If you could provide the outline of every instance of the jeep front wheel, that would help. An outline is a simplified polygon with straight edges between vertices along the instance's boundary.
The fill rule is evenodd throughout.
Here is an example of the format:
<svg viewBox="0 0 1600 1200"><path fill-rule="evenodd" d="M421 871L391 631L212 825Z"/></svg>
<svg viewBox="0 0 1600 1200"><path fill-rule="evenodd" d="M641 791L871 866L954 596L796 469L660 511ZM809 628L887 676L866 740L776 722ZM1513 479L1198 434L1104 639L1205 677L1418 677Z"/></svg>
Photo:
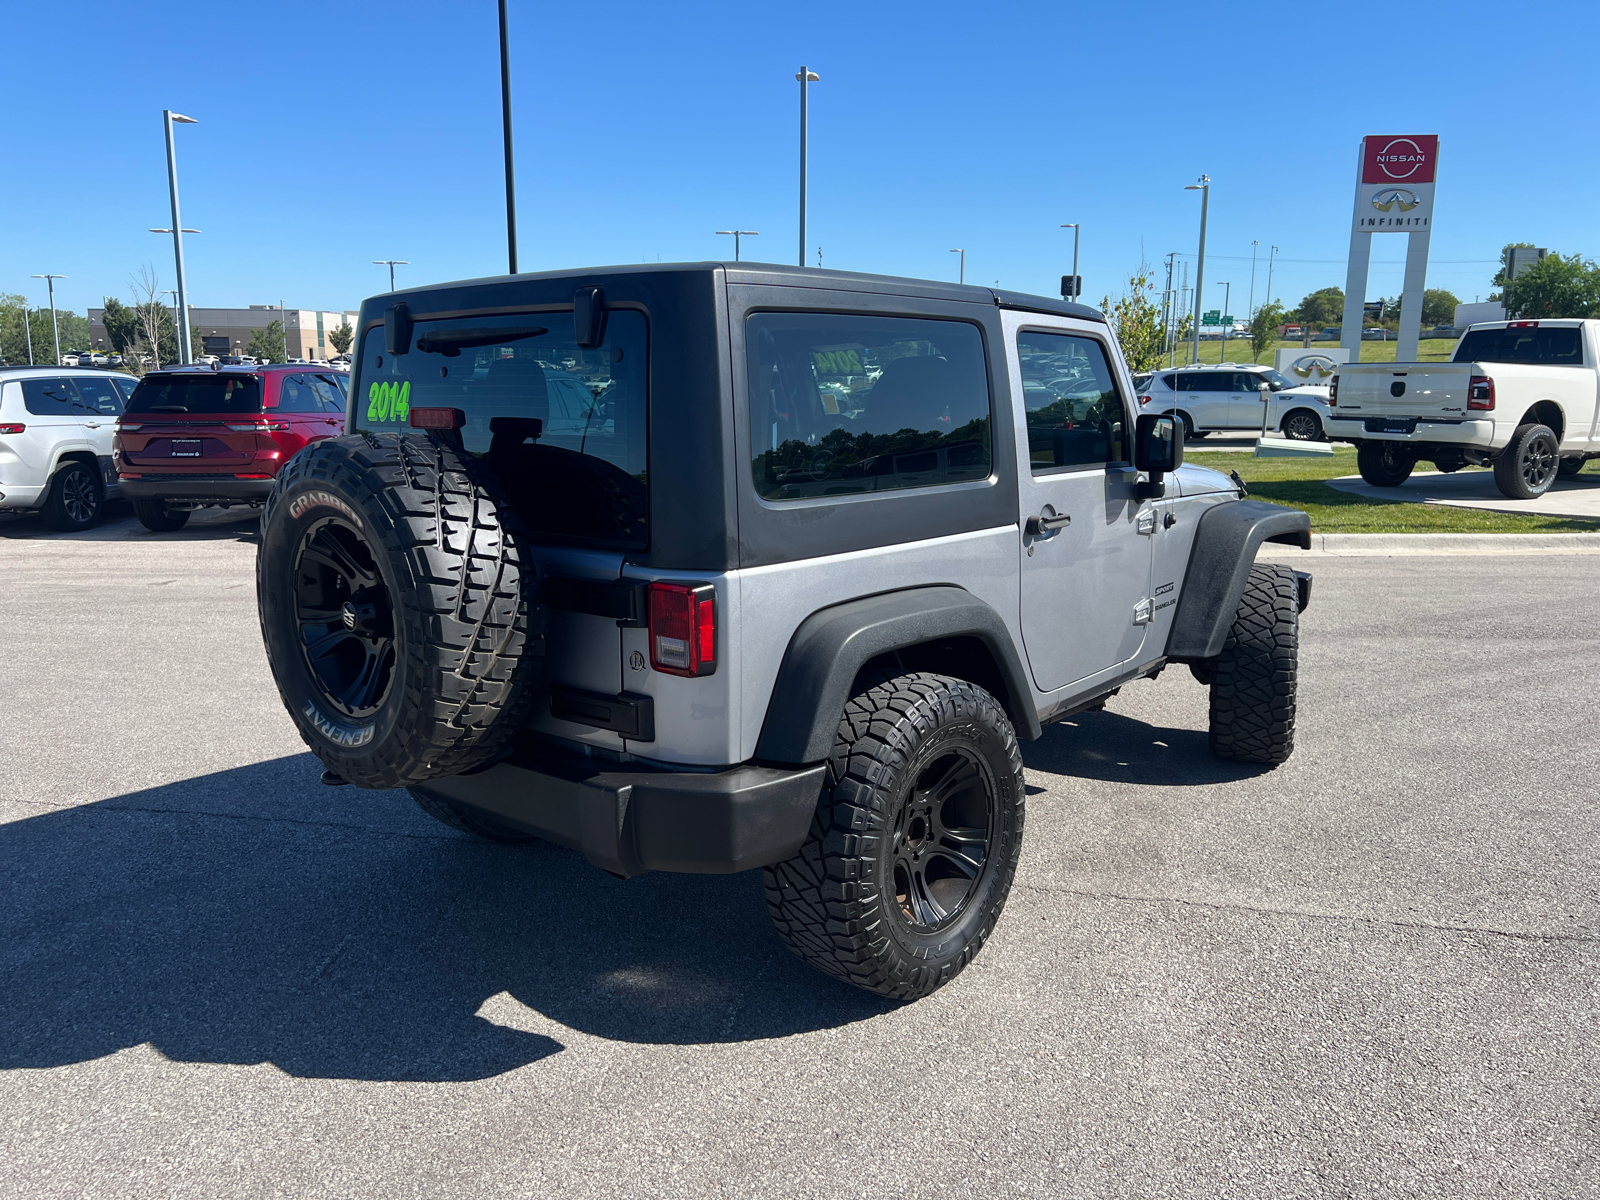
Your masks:
<svg viewBox="0 0 1600 1200"><path fill-rule="evenodd" d="M531 565L523 556L515 520L475 461L429 434L364 434L320 441L293 457L281 470L263 517L257 576L260 621L270 664L286 708L307 744L333 774L369 789L408 786L468 770L489 760L511 736L531 702L530 680L542 642L531 627Z"/></svg>
<svg viewBox="0 0 1600 1200"><path fill-rule="evenodd" d="M1297 691L1299 586L1293 570L1283 565L1253 565L1220 656L1204 662L1210 685L1209 739L1212 752L1221 758L1245 762L1276 764L1284 762L1293 752Z"/></svg>
<svg viewBox="0 0 1600 1200"><path fill-rule="evenodd" d="M796 857L765 870L767 904L779 936L798 956L823 973L893 999L912 1000L927 995L957 975L983 946L1005 904L1018 860L1024 821L1024 787L1020 754L1012 725L994 696L970 682L924 673L865 681L846 706L831 756L828 779L807 840Z"/></svg>

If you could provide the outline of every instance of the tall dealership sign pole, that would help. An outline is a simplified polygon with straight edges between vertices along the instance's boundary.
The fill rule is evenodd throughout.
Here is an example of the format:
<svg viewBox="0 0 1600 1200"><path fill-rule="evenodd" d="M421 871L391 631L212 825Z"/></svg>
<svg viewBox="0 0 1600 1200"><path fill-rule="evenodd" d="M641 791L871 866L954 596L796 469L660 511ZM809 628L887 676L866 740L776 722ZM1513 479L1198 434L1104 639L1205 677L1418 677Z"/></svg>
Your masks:
<svg viewBox="0 0 1600 1200"><path fill-rule="evenodd" d="M1408 238L1396 362L1417 361L1438 156L1437 135L1388 136L1364 137L1359 155L1341 336L1341 344L1350 351L1350 362L1360 362L1362 324L1373 233L1404 233Z"/></svg>

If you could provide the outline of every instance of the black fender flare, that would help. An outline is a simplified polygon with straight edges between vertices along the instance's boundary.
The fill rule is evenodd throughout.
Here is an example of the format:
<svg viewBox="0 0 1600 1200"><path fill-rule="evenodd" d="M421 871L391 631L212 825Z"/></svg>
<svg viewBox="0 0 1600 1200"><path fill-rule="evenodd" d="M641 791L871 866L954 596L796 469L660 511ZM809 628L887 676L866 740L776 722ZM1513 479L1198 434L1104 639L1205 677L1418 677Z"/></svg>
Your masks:
<svg viewBox="0 0 1600 1200"><path fill-rule="evenodd" d="M874 657L944 638L965 637L979 641L993 660L1005 693L995 698L1004 706L1020 738L1038 738L1041 728L1022 661L1002 618L990 605L960 587L936 585L889 592L832 605L807 616L792 635L774 684L755 754L756 762L775 764L804 765L824 761L832 750L838 725L853 683L864 666Z"/></svg>
<svg viewBox="0 0 1600 1200"><path fill-rule="evenodd" d="M1260 545L1267 541L1298 545L1301 549L1310 549L1311 523L1307 512L1247 498L1215 504L1201 514L1167 644L1167 658L1182 661L1210 658L1220 654Z"/></svg>

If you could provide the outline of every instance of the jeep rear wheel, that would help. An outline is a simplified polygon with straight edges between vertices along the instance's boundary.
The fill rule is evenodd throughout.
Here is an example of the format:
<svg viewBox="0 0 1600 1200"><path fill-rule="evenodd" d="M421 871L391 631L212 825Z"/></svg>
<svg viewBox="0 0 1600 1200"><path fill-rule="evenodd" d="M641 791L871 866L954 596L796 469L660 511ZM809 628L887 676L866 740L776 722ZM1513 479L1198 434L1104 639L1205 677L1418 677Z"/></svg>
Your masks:
<svg viewBox="0 0 1600 1200"><path fill-rule="evenodd" d="M1298 583L1293 570L1285 566L1254 564L1220 655L1194 675L1210 675L1210 747L1216 756L1237 761L1276 764L1292 755L1296 712L1299 596Z"/></svg>
<svg viewBox="0 0 1600 1200"><path fill-rule="evenodd" d="M535 632L516 520L476 462L430 435L407 433L349 437L317 442L290 460L280 473L264 514L257 575L260 620L270 663L286 707L307 744L331 772L354 784L372 788L407 786L481 766L505 744L532 702L529 684L543 642Z"/></svg>
<svg viewBox="0 0 1600 1200"><path fill-rule="evenodd" d="M1358 470L1362 479L1370 485L1380 487L1398 487L1408 479L1414 468L1416 459L1407 448L1397 443L1364 441L1358 446L1357 453Z"/></svg>
<svg viewBox="0 0 1600 1200"><path fill-rule="evenodd" d="M1024 788L1020 755L1013 727L995 698L972 683L923 672L865 682L847 704L830 760L829 781L800 854L765 871L766 900L779 937L799 956L821 972L893 999L912 1000L929 994L958 974L985 943L1006 901L1020 852L1024 818Z"/></svg>

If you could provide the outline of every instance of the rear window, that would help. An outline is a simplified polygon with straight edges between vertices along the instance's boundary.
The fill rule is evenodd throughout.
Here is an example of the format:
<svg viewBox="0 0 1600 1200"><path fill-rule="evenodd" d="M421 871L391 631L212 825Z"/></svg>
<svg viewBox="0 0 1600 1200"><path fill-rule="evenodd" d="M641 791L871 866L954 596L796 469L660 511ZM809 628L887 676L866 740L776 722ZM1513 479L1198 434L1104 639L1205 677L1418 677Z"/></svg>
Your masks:
<svg viewBox="0 0 1600 1200"><path fill-rule="evenodd" d="M254 414L262 411L260 386L256 377L222 376L213 375L187 378L148 376L138 384L128 402L126 411L130 413L153 413L158 412L220 414Z"/></svg>
<svg viewBox="0 0 1600 1200"><path fill-rule="evenodd" d="M589 350L575 345L571 310L416 322L407 354L388 355L382 325L369 328L362 343L359 390L348 408L355 428L389 432L408 429L411 408L455 408L466 414L461 443L467 452L487 459L525 524L540 535L642 548L647 544L647 324L643 313L618 308L607 313L604 344Z"/></svg>
<svg viewBox="0 0 1600 1200"><path fill-rule="evenodd" d="M747 348L755 488L763 499L780 501L980 481L991 475L990 402L985 352L980 329L966 322L872 316L766 312L747 318Z"/></svg>
<svg viewBox="0 0 1600 1200"><path fill-rule="evenodd" d="M1467 332L1460 342L1453 358L1454 362L1494 362L1531 365L1558 365L1581 366L1583 362L1580 327L1532 327L1474 330Z"/></svg>

